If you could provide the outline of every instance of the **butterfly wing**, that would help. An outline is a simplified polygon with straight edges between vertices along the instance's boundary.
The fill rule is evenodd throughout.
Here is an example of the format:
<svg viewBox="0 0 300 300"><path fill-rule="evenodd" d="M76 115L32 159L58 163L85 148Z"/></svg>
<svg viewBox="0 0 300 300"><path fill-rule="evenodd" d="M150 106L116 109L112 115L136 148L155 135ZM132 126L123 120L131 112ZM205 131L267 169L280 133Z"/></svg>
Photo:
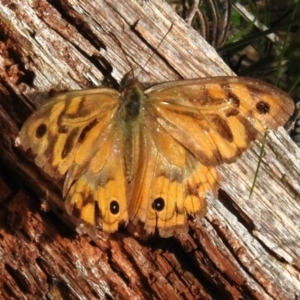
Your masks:
<svg viewBox="0 0 300 300"><path fill-rule="evenodd" d="M180 143L185 145L187 149L205 165L217 165L224 162L232 162L248 147L258 134L285 124L293 112L294 108L293 102L287 94L272 86L258 80L236 77L216 77L175 82L158 85L145 92L149 97L149 109L158 122Z"/></svg>
<svg viewBox="0 0 300 300"><path fill-rule="evenodd" d="M35 156L35 163L52 177L59 179L65 177L63 195L66 199L66 208L69 213L92 225L100 223L104 232L108 233L117 230L119 223L127 223L128 219L125 186L124 153L124 144L122 130L118 122L119 93L111 89L100 88L88 90L69 92L56 97L31 115L24 124L20 132L20 138L21 144L25 150L30 149Z"/></svg>
<svg viewBox="0 0 300 300"><path fill-rule="evenodd" d="M218 177L215 169L204 165L187 152L185 148L181 145L160 125L155 121L151 115L144 116L143 123L135 137L135 147L139 149L139 156L136 161L136 171L130 186L129 187L129 205L128 210L130 219L135 223L142 222L145 230L148 234L152 234L158 231L159 235L163 237L167 237L171 236L175 233L186 231L187 215L196 215L205 216L207 209L205 197L208 190L215 194L218 186Z"/></svg>
<svg viewBox="0 0 300 300"><path fill-rule="evenodd" d="M266 132L268 128L273 129L286 123L293 111L294 107L292 100L283 92L262 82L245 78L236 78L220 77L216 78L201 79L173 82L157 85L145 91L146 98L142 113L143 120L134 142L135 147L140 149L139 157L134 161L136 172L130 193L129 217L135 222L142 221L145 225L145 229L149 234L158 229L161 236L169 236L176 232L180 232L184 226L188 214L205 215L206 208L205 195L208 190L216 194L219 179L214 167L221 163L234 161L243 151L247 149L258 134Z"/></svg>

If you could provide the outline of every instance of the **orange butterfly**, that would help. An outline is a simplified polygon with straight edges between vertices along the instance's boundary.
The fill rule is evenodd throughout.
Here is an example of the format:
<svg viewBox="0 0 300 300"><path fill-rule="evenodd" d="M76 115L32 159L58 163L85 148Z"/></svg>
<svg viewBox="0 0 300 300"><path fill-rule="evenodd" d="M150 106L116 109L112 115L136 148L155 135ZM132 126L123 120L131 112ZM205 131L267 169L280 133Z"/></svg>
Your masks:
<svg viewBox="0 0 300 300"><path fill-rule="evenodd" d="M116 231L121 223L125 225L130 221L143 223L146 232L151 235L156 231L163 237L168 237L186 229L186 222L188 215L197 215L204 216L207 210L206 195L209 191L216 195L219 180L215 167L220 164L233 162L251 143L259 135L286 123L294 109L294 103L289 96L275 87L254 79L235 77L214 77L200 79L176 81L159 84L143 91L137 83L129 85L121 92L106 88L100 88L69 92L55 97L31 115L22 128L20 134L21 144L25 150L30 148L36 157L35 163L52 177L59 179L65 177L63 192L68 212L88 224L101 226L105 234Z"/></svg>

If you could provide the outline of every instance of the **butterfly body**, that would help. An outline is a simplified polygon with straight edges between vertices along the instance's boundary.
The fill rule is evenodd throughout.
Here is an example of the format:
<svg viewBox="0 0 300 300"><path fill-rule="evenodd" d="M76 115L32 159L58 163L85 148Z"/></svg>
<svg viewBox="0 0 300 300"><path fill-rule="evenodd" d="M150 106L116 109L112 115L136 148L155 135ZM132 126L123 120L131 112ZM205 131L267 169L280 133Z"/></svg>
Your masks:
<svg viewBox="0 0 300 300"><path fill-rule="evenodd" d="M143 91L137 83L130 84L120 92L112 89L102 88L70 92L57 96L31 115L22 128L20 134L21 143L24 149L30 149L36 157L34 162L53 178L64 178L63 196L66 200L67 211L86 223L93 225L100 225L105 233L115 232L121 224L127 224L129 220L142 223L146 232L151 234L157 231L162 236L166 237L186 229L186 222L188 215L206 215L206 195L209 191L216 195L219 179L215 166L232 162L245 150L258 135L285 123L293 111L293 102L285 93L262 82L251 79L230 77L217 77L162 83Z"/></svg>

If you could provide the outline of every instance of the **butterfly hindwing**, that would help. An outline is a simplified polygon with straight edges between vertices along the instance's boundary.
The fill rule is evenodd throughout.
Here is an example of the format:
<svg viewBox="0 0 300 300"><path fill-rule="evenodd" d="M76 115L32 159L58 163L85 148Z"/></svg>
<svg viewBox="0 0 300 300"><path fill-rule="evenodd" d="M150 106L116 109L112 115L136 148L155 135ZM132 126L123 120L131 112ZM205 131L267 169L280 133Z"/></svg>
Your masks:
<svg viewBox="0 0 300 300"><path fill-rule="evenodd" d="M188 215L199 216L204 216L207 209L205 197L209 191L216 195L218 184L218 176L214 168L205 166L201 163L182 145L162 126L153 117L145 108L139 128L139 133L134 137L138 140L135 144L138 149L132 153L139 153L139 157L134 161L138 164L134 168L136 171L130 186L129 201L129 218L135 223L140 222L144 224L144 229L148 234L152 234L158 231L159 235L163 237L168 237L172 235L187 230L186 223Z"/></svg>
<svg viewBox="0 0 300 300"><path fill-rule="evenodd" d="M106 234L116 231L120 225L127 225L128 219L126 189L126 182L124 166L124 145L122 137L122 133L118 127L114 126L106 137L101 146L91 159L86 171L77 179L78 175L70 177L72 181L71 187L66 192L66 206L68 213L73 215L91 225L100 225L102 231ZM65 185L69 182L66 180Z"/></svg>

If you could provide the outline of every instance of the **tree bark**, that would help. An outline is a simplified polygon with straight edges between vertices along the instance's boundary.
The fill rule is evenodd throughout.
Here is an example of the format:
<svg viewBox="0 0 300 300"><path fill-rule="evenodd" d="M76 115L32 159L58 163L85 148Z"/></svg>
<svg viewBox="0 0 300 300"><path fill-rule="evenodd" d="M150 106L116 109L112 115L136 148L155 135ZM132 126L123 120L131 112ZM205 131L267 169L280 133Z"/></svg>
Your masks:
<svg viewBox="0 0 300 300"><path fill-rule="evenodd" d="M282 128L268 136L263 160L253 194L249 197L261 147L258 142L234 164L220 166L223 180L218 199L208 199L209 210L206 218L190 220L190 233L167 239L155 238L145 241L133 237L126 231L119 231L108 240L93 240L87 235L77 233L69 218L64 212L60 192L61 184L43 174L15 143L20 127L32 110L47 100L49 89L70 90L101 85L105 75L114 84L120 81L124 74L133 69L139 81L150 84L177 79L233 74L213 49L164 2L157 0L141 1L61 0L48 2L43 0L0 0L0 157L1 161L0 176L0 256L0 294L1 299L237 299L296 299L300 294L300 242L299 164L300 152Z"/></svg>

